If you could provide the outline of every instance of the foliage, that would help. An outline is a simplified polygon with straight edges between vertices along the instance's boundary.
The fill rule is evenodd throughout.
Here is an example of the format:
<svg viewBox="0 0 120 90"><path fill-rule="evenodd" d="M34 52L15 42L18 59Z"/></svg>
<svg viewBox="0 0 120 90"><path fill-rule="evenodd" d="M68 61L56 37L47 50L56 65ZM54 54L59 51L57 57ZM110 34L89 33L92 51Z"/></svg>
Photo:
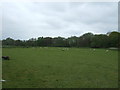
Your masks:
<svg viewBox="0 0 120 90"><path fill-rule="evenodd" d="M15 40L11 38L9 38L2 40L2 43L3 47L7 45L8 46L16 46L31 47L39 47L37 46L46 47L86 47L101 48L115 47L119 48L117 47L120 47L120 33L118 32L112 31L114 32L110 32L106 34L95 34L95 35L91 33L86 33L79 37L73 36L67 38L61 37L53 37L55 38L49 37L39 37L36 39L37 38L32 38L28 40Z"/></svg>

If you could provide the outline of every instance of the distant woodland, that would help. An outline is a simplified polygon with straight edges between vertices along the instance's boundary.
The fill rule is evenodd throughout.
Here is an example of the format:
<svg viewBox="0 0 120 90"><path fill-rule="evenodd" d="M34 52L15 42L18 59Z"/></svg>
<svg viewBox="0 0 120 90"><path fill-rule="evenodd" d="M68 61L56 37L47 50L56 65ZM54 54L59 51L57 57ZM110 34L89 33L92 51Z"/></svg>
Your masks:
<svg viewBox="0 0 120 90"><path fill-rule="evenodd" d="M67 38L61 37L53 37L55 38L49 37L44 37L32 38L28 40L15 40L11 38L10 37L2 40L2 47L14 47L18 46L23 47L84 47L99 48L103 48L116 47L116 48L120 47L120 32L114 31L112 32L110 32L106 34L100 34L86 33L80 36L81 37L72 36Z"/></svg>

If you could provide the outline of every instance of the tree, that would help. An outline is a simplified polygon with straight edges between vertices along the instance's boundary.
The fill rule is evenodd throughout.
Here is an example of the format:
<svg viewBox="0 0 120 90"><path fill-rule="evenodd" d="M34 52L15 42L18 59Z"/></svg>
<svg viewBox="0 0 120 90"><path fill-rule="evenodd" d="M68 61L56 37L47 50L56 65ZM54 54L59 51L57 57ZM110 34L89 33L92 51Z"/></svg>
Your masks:
<svg viewBox="0 0 120 90"><path fill-rule="evenodd" d="M15 40L15 44L13 45L18 46L23 46L23 42L20 40Z"/></svg>
<svg viewBox="0 0 120 90"><path fill-rule="evenodd" d="M44 38L42 37L38 37L37 44L37 46L44 46Z"/></svg>
<svg viewBox="0 0 120 90"><path fill-rule="evenodd" d="M110 47L119 47L120 43L119 37L120 39L120 33L115 31L114 31L112 32L108 35L109 37L109 41Z"/></svg>
<svg viewBox="0 0 120 90"><path fill-rule="evenodd" d="M27 42L26 40L26 45L29 46L37 46L37 43L36 38L33 38L29 39Z"/></svg>
<svg viewBox="0 0 120 90"><path fill-rule="evenodd" d="M52 39L53 44L51 45L58 47L62 47L66 46L66 44L65 46L66 42L65 38L61 37L56 37Z"/></svg>
<svg viewBox="0 0 120 90"><path fill-rule="evenodd" d="M107 35L101 34L99 35L94 35L91 40L91 47L96 48L103 48L110 47L108 45L109 43L108 42L109 40Z"/></svg>
<svg viewBox="0 0 120 90"><path fill-rule="evenodd" d="M71 37L67 39L69 40L67 40L70 47L77 47L78 45L78 37L74 36Z"/></svg>
<svg viewBox="0 0 120 90"><path fill-rule="evenodd" d="M101 48L116 47L120 47L120 32L112 31L114 32L110 32L106 34L98 34L94 35L91 33L86 33L79 37L73 36L67 38L61 37L54 37L56 38L48 37L38 37L38 39L34 38L32 38L28 40L15 40L11 38L9 38L2 40L2 45L9 46L26 46L24 47L28 46L26 47L31 46L33 47L38 46L45 46L52 47L50 46L57 47L86 47Z"/></svg>
<svg viewBox="0 0 120 90"><path fill-rule="evenodd" d="M13 39L9 37L10 38L5 39L7 40L2 40L2 45L9 45L13 46L15 41L13 40L15 39Z"/></svg>
<svg viewBox="0 0 120 90"><path fill-rule="evenodd" d="M79 37L79 46L82 47L90 47L91 43L91 38L92 40L93 34L91 33L87 33L83 34L83 35Z"/></svg>

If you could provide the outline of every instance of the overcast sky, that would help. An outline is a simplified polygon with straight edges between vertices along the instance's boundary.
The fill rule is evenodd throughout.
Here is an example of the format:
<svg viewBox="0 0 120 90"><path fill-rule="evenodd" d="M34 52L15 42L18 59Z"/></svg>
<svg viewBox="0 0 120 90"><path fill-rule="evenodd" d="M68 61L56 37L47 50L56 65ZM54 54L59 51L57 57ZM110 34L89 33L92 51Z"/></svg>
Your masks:
<svg viewBox="0 0 120 90"><path fill-rule="evenodd" d="M116 2L104 2L100 3L100 2L95 3L85 2L87 3L77 2L76 3L70 2L57 2L59 3L51 2L47 2L41 3L43 2L39 2L33 3L35 2L18 3L13 2L15 3L10 2L12 3L3 3L2 6L2 39L4 39L8 37L10 37L14 39L27 39L41 37L55 37L60 36L62 37L79 36L85 33L90 32L94 33L95 34L103 33L104 34L111 31L117 31L118 29L118 3Z"/></svg>

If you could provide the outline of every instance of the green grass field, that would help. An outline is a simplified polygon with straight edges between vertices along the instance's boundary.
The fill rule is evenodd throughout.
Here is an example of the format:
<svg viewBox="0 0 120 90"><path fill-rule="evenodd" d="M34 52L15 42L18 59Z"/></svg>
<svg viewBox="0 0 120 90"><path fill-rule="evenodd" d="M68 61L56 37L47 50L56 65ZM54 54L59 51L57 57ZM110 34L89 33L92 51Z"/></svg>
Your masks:
<svg viewBox="0 0 120 90"><path fill-rule="evenodd" d="M0 58L0 80L2 79L2 59ZM2 48L0 46L0 56L1 58L2 54ZM0 89L2 89L2 82L0 82Z"/></svg>
<svg viewBox="0 0 120 90"><path fill-rule="evenodd" d="M89 48L70 48L67 50L61 51L65 48L56 48L50 47L52 48L3 48L3 55L8 56L10 56L11 60L9 61L3 61L3 72L2 76L6 81L7 82L3 82L3 88L114 88L118 87L118 52L114 50L109 50L107 53L105 49L98 49L94 50Z"/></svg>

